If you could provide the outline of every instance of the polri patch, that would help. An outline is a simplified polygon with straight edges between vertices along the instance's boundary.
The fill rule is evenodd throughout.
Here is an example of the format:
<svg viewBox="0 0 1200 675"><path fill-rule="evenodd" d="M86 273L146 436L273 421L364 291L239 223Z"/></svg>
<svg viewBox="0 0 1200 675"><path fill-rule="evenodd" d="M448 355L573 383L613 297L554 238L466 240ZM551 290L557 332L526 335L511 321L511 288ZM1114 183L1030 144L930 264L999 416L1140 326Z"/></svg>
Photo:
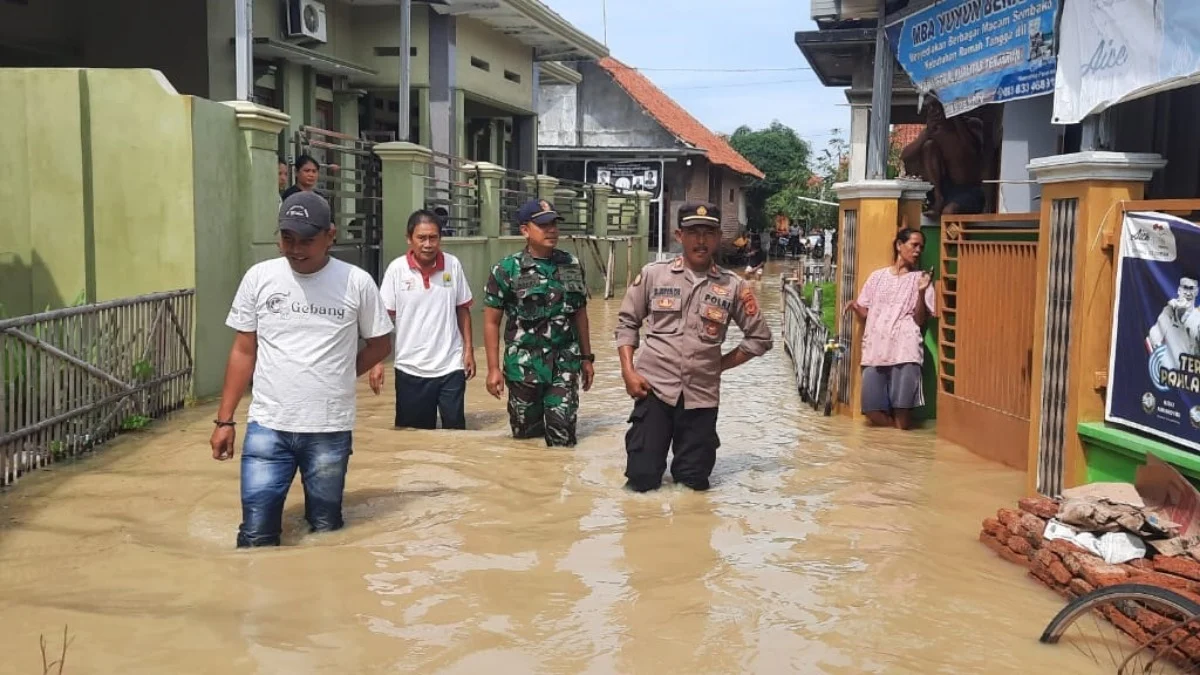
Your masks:
<svg viewBox="0 0 1200 675"><path fill-rule="evenodd" d="M757 315L759 309L758 307L756 298L753 293L752 289L748 286L744 286L740 296L741 301L745 309L746 315L752 317Z"/></svg>

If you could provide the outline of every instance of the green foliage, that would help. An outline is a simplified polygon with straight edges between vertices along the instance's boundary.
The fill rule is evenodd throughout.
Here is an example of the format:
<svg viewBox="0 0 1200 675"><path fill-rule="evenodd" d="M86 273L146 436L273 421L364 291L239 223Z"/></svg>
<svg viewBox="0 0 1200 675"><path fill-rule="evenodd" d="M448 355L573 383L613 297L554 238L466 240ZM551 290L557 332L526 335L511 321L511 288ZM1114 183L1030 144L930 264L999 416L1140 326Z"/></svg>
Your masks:
<svg viewBox="0 0 1200 675"><path fill-rule="evenodd" d="M823 322L832 335L836 329L836 284L831 282L813 283L809 282L801 289L801 297L806 305L811 305L813 289L819 285L822 290L822 296L821 313Z"/></svg>
<svg viewBox="0 0 1200 675"><path fill-rule="evenodd" d="M152 363L144 360L139 360L133 364L132 370L134 379L141 382L150 380L155 375L155 369Z"/></svg>
<svg viewBox="0 0 1200 675"><path fill-rule="evenodd" d="M151 423L152 419L144 415L136 414L125 417L122 421L120 427L122 431L135 431L143 429Z"/></svg>
<svg viewBox="0 0 1200 675"><path fill-rule="evenodd" d="M783 198L778 198L769 206L768 201L785 190L794 195L797 190L802 190L812 175L810 166L811 148L794 130L774 120L766 129L753 130L746 126L739 127L729 139L731 145L766 175L763 179L754 180L747 189L747 213L750 228L755 230L768 229L775 213L780 211Z"/></svg>

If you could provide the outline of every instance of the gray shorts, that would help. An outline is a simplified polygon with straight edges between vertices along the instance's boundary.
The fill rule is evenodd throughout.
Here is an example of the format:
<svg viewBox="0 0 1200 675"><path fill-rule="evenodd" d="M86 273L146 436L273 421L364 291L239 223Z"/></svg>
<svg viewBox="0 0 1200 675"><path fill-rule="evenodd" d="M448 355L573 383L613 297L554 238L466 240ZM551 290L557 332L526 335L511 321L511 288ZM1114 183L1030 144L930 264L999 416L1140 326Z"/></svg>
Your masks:
<svg viewBox="0 0 1200 675"><path fill-rule="evenodd" d="M862 409L863 413L880 411L887 412L898 409L913 409L924 405L922 365L914 363L907 363L891 366L868 366L863 368L862 379Z"/></svg>

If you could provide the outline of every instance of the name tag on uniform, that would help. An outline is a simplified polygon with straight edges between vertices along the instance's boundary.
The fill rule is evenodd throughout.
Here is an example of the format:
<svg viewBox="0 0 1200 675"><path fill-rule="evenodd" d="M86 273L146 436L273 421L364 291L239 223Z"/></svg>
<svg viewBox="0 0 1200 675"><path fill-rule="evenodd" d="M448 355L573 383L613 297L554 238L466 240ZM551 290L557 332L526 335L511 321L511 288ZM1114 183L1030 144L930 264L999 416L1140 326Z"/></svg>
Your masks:
<svg viewBox="0 0 1200 675"><path fill-rule="evenodd" d="M522 274L512 281L512 287L514 291L522 291L531 289L541 285L542 281L538 276L534 275Z"/></svg>

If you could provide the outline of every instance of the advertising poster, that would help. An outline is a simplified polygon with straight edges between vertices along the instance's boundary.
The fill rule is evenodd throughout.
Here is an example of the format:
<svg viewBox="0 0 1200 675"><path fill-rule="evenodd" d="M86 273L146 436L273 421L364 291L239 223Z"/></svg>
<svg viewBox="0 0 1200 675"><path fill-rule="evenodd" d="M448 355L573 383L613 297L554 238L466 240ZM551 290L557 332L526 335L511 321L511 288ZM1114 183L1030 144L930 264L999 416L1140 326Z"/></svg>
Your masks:
<svg viewBox="0 0 1200 675"><path fill-rule="evenodd" d="M943 105L948 116L960 114L986 104L1053 94L1055 80L1054 29L1059 0L943 0L887 27L888 39L901 66L920 91L933 93Z"/></svg>
<svg viewBox="0 0 1200 675"><path fill-rule="evenodd" d="M1063 7L1058 68L1054 91L1054 124L1074 124L1117 103L1200 82L1200 1L1188 0L1073 0Z"/></svg>
<svg viewBox="0 0 1200 675"><path fill-rule="evenodd" d="M589 182L613 186L616 190L629 191L642 191L649 192L653 195L652 199L658 199L661 189L662 163L632 162L613 162L611 163L593 163L589 165L589 170L592 174Z"/></svg>
<svg viewBox="0 0 1200 675"><path fill-rule="evenodd" d="M1200 228L1188 221L1164 213L1126 213L1122 228L1118 262L1116 297L1107 394L1106 419L1167 440L1200 452L1200 309L1196 308L1200 285Z"/></svg>

